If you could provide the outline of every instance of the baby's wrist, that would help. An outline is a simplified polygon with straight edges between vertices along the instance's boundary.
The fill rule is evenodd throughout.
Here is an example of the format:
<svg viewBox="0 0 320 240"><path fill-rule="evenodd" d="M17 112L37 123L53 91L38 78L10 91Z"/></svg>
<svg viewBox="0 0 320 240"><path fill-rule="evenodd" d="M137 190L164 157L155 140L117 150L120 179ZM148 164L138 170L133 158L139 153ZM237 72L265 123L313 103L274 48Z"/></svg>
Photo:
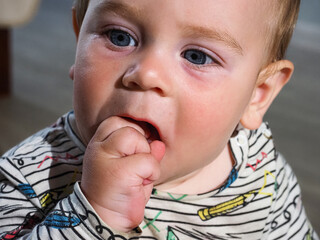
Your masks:
<svg viewBox="0 0 320 240"><path fill-rule="evenodd" d="M131 227L130 222L127 218L126 216L121 213L114 210L110 209L105 206L103 206L95 201L95 200L86 194L86 191L82 188L81 184L80 187L85 197L90 205L94 210L95 212L104 223L109 227L119 232L127 233L131 231L138 226ZM106 204L106 202L103 203Z"/></svg>

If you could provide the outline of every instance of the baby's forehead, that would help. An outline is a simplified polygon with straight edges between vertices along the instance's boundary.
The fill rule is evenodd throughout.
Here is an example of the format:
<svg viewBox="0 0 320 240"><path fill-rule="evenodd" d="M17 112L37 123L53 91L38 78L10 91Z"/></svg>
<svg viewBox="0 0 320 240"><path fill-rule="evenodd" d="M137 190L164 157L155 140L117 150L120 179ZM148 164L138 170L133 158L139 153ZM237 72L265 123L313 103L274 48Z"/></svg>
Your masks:
<svg viewBox="0 0 320 240"><path fill-rule="evenodd" d="M276 0L268 0L267 2L263 0L203 0L177 0L173 1L163 0L134 0L136 1L128 0L90 0L89 5L93 4L96 11L101 12L107 11L120 12L124 15L127 14L135 14L135 16L144 15L152 10L152 6L154 6L153 11L164 13L162 21L171 14L183 16L183 21L197 21L199 19L210 21L213 19L221 19L227 21L229 18L223 18L229 15L219 13L227 13L231 11L236 12L243 13L245 14L240 14L242 19L247 19L254 20L254 17L260 16L262 15L266 17L269 16L273 12ZM148 16L152 18L152 14ZM251 13L257 13L255 14L249 14ZM192 18L196 16L197 18Z"/></svg>
<svg viewBox="0 0 320 240"><path fill-rule="evenodd" d="M144 7L150 7L150 5L159 6L159 4L168 11L171 9L175 9L175 11L184 11L185 8L191 6L205 6L205 10L208 10L203 12L207 17L211 16L210 12L219 6L219 7L223 5L227 7L231 5L232 6L240 11L254 9L257 11L260 9L264 12L269 9L275 10L277 0L267 0L269 1L261 0L227 0L229 1L221 0L177 0L173 1L163 0L128 0L86 0L90 5L91 3L95 4L97 8L104 8L109 5L115 7L130 5L139 9L143 10ZM188 10L190 14L191 14L197 11L197 8L192 8ZM166 6L170 6L173 8L166 8ZM148 5L142 3L148 2Z"/></svg>
<svg viewBox="0 0 320 240"><path fill-rule="evenodd" d="M267 26L270 22L269 18L272 4L275 0L268 0L269 4L262 0L184 0L177 0L171 1L165 0L161 1L157 0L91 0L94 10L90 12L97 18L103 18L107 15L118 15L141 25L144 25L156 22L158 27L162 25L167 28L177 27L179 31L187 26L197 26L187 29L199 29L205 36L206 32L208 36L212 35L212 30L218 30L229 34L219 34L224 35L231 40L230 45L236 46L238 41L232 41L233 38L239 38L239 41L247 41L248 36L252 36L258 39L266 33ZM230 34L234 36L231 38L229 37Z"/></svg>

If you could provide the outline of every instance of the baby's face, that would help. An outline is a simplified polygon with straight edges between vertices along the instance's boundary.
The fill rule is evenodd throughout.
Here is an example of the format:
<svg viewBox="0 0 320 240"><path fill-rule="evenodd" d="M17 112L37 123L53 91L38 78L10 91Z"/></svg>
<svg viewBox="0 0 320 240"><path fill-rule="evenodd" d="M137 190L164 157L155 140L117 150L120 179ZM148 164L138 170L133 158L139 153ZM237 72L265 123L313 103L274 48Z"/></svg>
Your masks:
<svg viewBox="0 0 320 240"><path fill-rule="evenodd" d="M260 1L246 0L129 0L91 0L79 35L74 76L74 84L75 88L74 105L77 122L84 142L88 143L102 121L114 115L133 119L138 125L143 121L150 123L159 131L160 137L166 146L165 156L161 163L161 177L158 184L180 178L205 166L214 160L226 146L230 137L240 120L252 96L258 75L265 56L264 49L263 19L267 18L267 14Z"/></svg>

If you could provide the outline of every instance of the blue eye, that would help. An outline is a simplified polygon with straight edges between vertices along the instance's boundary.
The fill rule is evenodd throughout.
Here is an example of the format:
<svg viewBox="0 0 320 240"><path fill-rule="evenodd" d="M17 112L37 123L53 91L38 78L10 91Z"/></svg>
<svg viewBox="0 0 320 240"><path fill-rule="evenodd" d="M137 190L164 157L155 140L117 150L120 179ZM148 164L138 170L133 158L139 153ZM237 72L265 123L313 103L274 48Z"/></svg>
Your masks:
<svg viewBox="0 0 320 240"><path fill-rule="evenodd" d="M114 30L110 30L108 33L109 40L115 45L120 47L135 46L137 45L136 41L130 34L126 32L121 30L113 29Z"/></svg>
<svg viewBox="0 0 320 240"><path fill-rule="evenodd" d="M191 49L192 50L188 50L183 53L183 57L193 64L198 65L210 64L214 62L212 58L205 53L199 50Z"/></svg>

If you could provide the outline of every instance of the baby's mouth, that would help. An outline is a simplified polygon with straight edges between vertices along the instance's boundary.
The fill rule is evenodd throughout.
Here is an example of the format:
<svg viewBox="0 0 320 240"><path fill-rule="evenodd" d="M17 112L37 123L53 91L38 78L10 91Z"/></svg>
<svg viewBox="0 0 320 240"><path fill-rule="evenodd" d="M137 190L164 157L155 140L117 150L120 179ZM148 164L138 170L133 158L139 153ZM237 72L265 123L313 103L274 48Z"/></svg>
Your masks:
<svg viewBox="0 0 320 240"><path fill-rule="evenodd" d="M144 124L147 130L144 129L146 133L146 137L149 143L153 142L153 141L157 140L161 141L159 133L156 127L155 127L151 124L147 122L142 122L143 126Z"/></svg>
<svg viewBox="0 0 320 240"><path fill-rule="evenodd" d="M123 117L127 120L133 123L138 125L139 126L144 130L146 139L150 143L156 140L162 141L161 140L159 132L155 126L148 122L144 121L140 121L133 119L129 117Z"/></svg>

